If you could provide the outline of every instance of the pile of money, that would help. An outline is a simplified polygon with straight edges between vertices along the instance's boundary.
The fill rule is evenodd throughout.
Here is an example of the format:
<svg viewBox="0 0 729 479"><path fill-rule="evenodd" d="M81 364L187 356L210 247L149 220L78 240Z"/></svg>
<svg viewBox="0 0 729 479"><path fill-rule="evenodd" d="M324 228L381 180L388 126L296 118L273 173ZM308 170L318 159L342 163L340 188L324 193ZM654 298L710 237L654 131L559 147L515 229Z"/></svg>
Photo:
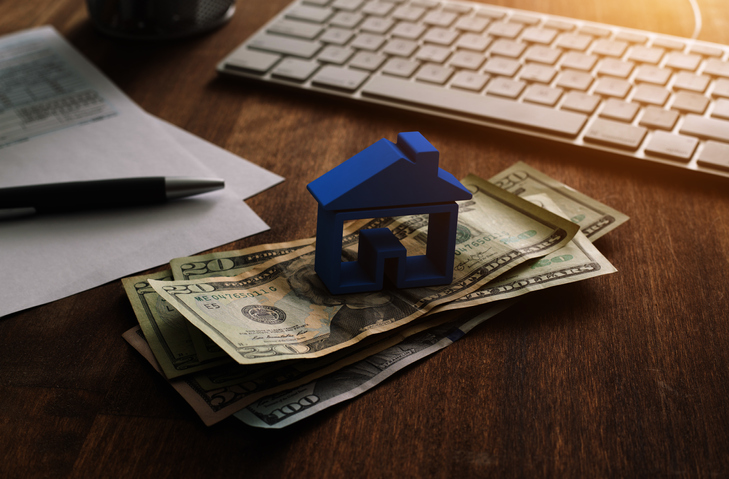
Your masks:
<svg viewBox="0 0 729 479"><path fill-rule="evenodd" d="M520 162L487 181L472 175L461 181L473 194L472 200L460 202L453 281L449 285L402 289L387 287L380 292L331 295L314 272L314 238L171 260L169 270L122 280L139 323L123 337L169 381L208 426L234 414L247 425L269 428L284 427L370 389L403 368L447 346L529 292L616 272L609 262L591 243L628 220L627 216L572 189ZM388 227L412 255L424 254L427 240L427 216L357 220L344 228L342 243L342 261L356 261L359 230L369 228Z"/></svg>

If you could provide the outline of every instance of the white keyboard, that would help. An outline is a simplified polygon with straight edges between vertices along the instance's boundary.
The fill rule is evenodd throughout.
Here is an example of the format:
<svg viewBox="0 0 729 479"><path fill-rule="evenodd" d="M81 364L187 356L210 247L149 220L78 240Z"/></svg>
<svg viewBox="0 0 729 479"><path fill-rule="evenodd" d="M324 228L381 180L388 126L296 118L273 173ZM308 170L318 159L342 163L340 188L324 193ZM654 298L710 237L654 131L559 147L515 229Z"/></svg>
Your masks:
<svg viewBox="0 0 729 479"><path fill-rule="evenodd" d="M217 65L220 72L429 114L548 139L637 159L729 178L729 46L625 28L471 2L423 0L297 0L291 4Z"/></svg>

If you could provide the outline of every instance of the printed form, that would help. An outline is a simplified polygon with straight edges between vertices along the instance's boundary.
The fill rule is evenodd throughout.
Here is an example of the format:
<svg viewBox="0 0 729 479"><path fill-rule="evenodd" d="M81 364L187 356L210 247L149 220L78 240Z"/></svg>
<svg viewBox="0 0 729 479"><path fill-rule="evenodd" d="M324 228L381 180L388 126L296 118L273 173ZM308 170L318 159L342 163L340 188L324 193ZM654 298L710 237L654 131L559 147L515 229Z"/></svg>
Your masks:
<svg viewBox="0 0 729 479"><path fill-rule="evenodd" d="M269 227L242 201L282 181L281 177L148 114L126 96L86 60L50 26L0 37L0 187L59 182L143 176L183 176L221 178L227 183L224 190L146 208L30 217L0 222L0 317L18 311L80 292L126 275L163 264L176 257L189 255L263 231Z"/></svg>

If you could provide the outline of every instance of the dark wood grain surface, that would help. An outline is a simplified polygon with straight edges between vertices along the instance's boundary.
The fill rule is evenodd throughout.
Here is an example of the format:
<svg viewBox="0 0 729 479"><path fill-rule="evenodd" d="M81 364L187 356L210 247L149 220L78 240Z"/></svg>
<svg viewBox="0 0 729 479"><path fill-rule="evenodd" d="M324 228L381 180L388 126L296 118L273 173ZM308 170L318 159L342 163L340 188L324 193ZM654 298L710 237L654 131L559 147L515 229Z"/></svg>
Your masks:
<svg viewBox="0 0 729 479"><path fill-rule="evenodd" d="M595 243L619 270L616 274L537 293L494 318L451 347L410 368L365 395L281 431L259 431L231 419L208 428L166 382L120 336L137 323L119 280L37 308L0 318L0 477L478 477L729 477L729 183L647 167L456 123L216 76L215 64L287 4L287 0L241 1L231 22L218 31L188 40L154 44L125 43L99 35L89 24L82 0L0 1L0 35L50 23L136 102L151 113L285 177L286 182L247 201L272 229L216 249L225 250L314 236L316 205L304 188L307 183L380 138L394 139L398 131L420 130L440 151L442 166L460 178L471 172L487 178L520 160L631 216L630 222ZM498 4L690 37L694 24L688 0L502 0ZM701 39L729 44L729 7L724 0L698 0L704 17ZM13 279L13 271L2 271L0 287Z"/></svg>

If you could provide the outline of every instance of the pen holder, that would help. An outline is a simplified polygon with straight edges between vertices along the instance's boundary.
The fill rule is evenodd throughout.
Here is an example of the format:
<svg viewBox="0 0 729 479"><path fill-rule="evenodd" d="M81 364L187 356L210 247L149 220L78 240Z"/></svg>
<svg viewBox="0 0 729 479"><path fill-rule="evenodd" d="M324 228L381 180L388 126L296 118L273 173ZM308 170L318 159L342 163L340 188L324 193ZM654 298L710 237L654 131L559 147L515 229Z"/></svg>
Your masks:
<svg viewBox="0 0 729 479"><path fill-rule="evenodd" d="M118 38L145 40L156 40L180 38L204 32L221 26L231 18L235 10L235 0L87 0L87 6L92 24L101 32Z"/></svg>

